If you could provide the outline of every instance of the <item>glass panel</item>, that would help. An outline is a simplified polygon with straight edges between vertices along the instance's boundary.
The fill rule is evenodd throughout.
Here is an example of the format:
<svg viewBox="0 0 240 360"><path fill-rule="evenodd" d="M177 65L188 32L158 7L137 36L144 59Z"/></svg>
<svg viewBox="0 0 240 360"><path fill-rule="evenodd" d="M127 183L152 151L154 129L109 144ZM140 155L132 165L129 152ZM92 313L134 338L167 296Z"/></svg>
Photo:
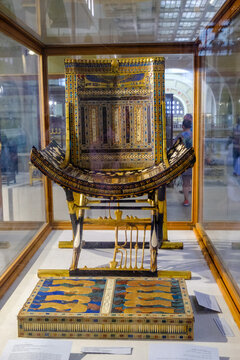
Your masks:
<svg viewBox="0 0 240 360"><path fill-rule="evenodd" d="M133 43L187 41L195 41L199 34L200 30L205 28L226 0L201 0L197 1L193 0L183 1L163 0L155 1L151 0L141 1L123 0L125 1L75 0L29 0L25 1L13 0L3 0L0 5L0 10L2 11L44 43L49 44L92 44Z"/></svg>
<svg viewBox="0 0 240 360"><path fill-rule="evenodd" d="M240 121L239 102L240 97L239 92L240 82L237 75L240 56L239 51L237 51L237 42L239 43L239 26L239 21L235 20L231 26L222 30L221 34L211 41L211 44L207 44L207 50L208 54L205 58L206 70L206 82L203 83L204 89L203 94L205 94L204 101L205 137L204 150L204 184L203 221L239 221L239 214L240 184L239 179L240 171L240 162L238 169L238 159L240 161ZM219 205L216 210L216 200ZM206 53L206 48L202 53Z"/></svg>
<svg viewBox="0 0 240 360"><path fill-rule="evenodd" d="M180 136L189 143L188 146L191 146L192 142L192 117L194 105L193 76L193 55L183 54L174 55L165 55L166 63L166 108L167 120L168 118L168 113L171 109L172 115L172 143ZM191 221L191 206L192 174L192 170L190 169L172 183L167 186L167 211L168 221ZM188 128L183 128L183 124L184 116L188 114L190 121L185 121L184 123ZM171 95L171 108L167 100ZM166 127L170 126L169 122ZM169 140L167 145L170 145Z"/></svg>
<svg viewBox="0 0 240 360"><path fill-rule="evenodd" d="M48 75L49 97L50 130L50 141L54 140L65 149L65 126L66 128L65 119L65 86L64 63L64 57L60 56L55 57L48 57ZM54 219L57 220L69 220L68 210L66 200L65 194L62 188L56 184L52 182L53 192L53 197Z"/></svg>
<svg viewBox="0 0 240 360"><path fill-rule="evenodd" d="M28 49L20 45L16 42L1 34L0 35L0 138L1 143L0 210L0 275L16 257L31 239L36 232L45 220L45 204L42 177L38 171L32 167L29 161L30 150L33 145L40 148L39 81L39 60L36 54L31 55Z"/></svg>
<svg viewBox="0 0 240 360"><path fill-rule="evenodd" d="M211 228L215 231L207 231L210 237L221 258L222 258L239 286L240 242L239 244L240 231L238 231L240 219L239 215L240 213L240 86L239 73L240 49L239 44L240 16L230 22L216 35L209 29L206 33L202 34L202 45L201 54L204 58L206 74L203 84L204 107L202 117L205 123L203 185L203 221L206 227L211 223ZM219 230L219 227L224 228L227 222L231 222L232 231L225 231Z"/></svg>
<svg viewBox="0 0 240 360"><path fill-rule="evenodd" d="M172 145L177 136L183 132L182 125L184 114L193 114L193 55L188 54L172 55L164 55L166 62L166 102L167 122L168 146ZM65 124L64 75L64 57L49 57L48 65L49 71L49 95L50 117L50 127L51 139L55 139L60 145L65 142ZM191 171L190 174L186 174L173 183L167 187L168 221L191 221ZM54 217L55 220L69 220L64 191L57 185L53 183ZM182 185L184 180L184 191L187 192L187 186L190 191L188 198L190 206L183 206L184 197ZM137 217L150 217L148 212L137 212ZM108 216L108 211L97 214L94 211L94 216ZM104 58L104 56L92 56L92 58ZM81 58L90 58L88 55Z"/></svg>

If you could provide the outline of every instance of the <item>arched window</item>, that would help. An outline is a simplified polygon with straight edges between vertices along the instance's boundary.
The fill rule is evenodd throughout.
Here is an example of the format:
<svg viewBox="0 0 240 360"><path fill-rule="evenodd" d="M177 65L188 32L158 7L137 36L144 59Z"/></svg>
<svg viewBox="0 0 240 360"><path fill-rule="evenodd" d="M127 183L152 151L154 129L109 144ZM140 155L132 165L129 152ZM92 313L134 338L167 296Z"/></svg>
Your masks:
<svg viewBox="0 0 240 360"><path fill-rule="evenodd" d="M228 88L225 86L224 85L221 96L219 106L219 114L218 123L217 125L222 128L226 128L232 125L233 120L232 117L233 112L232 109L232 101L229 92Z"/></svg>
<svg viewBox="0 0 240 360"><path fill-rule="evenodd" d="M172 108L173 120L174 128L181 128L184 114L184 106L181 100L178 98L174 96L173 95Z"/></svg>

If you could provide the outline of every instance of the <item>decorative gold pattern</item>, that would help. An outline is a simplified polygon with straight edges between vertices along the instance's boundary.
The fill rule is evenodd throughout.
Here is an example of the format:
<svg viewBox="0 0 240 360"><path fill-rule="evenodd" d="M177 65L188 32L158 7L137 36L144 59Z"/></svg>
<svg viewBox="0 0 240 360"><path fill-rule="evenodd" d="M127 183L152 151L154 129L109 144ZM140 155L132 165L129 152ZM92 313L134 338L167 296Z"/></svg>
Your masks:
<svg viewBox="0 0 240 360"><path fill-rule="evenodd" d="M41 171L63 187L74 191L95 197L122 198L142 195L170 182L188 168L194 164L195 158L193 149L185 149L183 145L178 143L166 154L165 126L164 83L164 58L158 57L151 58L133 58L119 59L112 64L112 60L81 60L67 59L65 63L66 77L66 112L67 116L66 135L66 154L54 142L41 152L33 148L31 156L31 160ZM148 100L138 99L145 94ZM108 100L104 106L104 95ZM111 98L116 95L116 101Z"/></svg>
<svg viewBox="0 0 240 360"><path fill-rule="evenodd" d="M35 166L51 179L63 187L71 189L75 192L82 193L94 197L119 198L138 196L148 193L170 182L182 173L188 168L194 165L195 160L195 156L193 148L187 149L183 145L179 140L168 153L168 157L169 167L166 167L164 163L140 170L124 171L89 171L76 168L70 164L62 170L62 163L64 163L64 152L54 141L42 151L38 151L33 147L31 154L31 160Z"/></svg>
<svg viewBox="0 0 240 360"><path fill-rule="evenodd" d="M66 79L66 102L70 103L73 109L72 125L70 129L71 149L71 162L74 166L92 169L133 169L139 164L139 168L148 167L154 164L156 155L155 144L164 141L161 129L163 120L159 118L160 113L153 114L153 107L159 107L158 103L154 103L154 99L157 95L164 101L164 59L159 57L152 58L118 59L113 67L112 60L91 61L67 59L65 63ZM81 123L81 112L88 115L85 128ZM131 150L127 155L118 150L123 148ZM157 163L163 159L160 151ZM87 122L92 124L92 129L87 128ZM154 133L158 135L154 141ZM106 157L106 152L112 156ZM153 78L158 79L154 83ZM147 152L142 151L147 148Z"/></svg>
<svg viewBox="0 0 240 360"><path fill-rule="evenodd" d="M107 280L106 285L105 287L103 299L100 312L102 313L100 314L110 314L113 300L115 285L115 279L110 278L108 279Z"/></svg>
<svg viewBox="0 0 240 360"><path fill-rule="evenodd" d="M68 304L65 311L54 309L54 303L48 311L38 309L39 305L46 305L45 299L52 281L57 279L41 279L18 315L18 333L20 337L38 337L93 338L104 338L113 339L117 338L136 339L193 340L193 326L194 318L184 279L178 279L120 278L109 279L105 288L109 286L109 292L104 290L101 305L105 300L105 295L108 299L106 301L107 307L99 306L95 295L88 291L87 295L75 295L75 302L79 298L81 302L90 297L90 303L86 302L86 308L81 312L71 311L75 304ZM69 294L74 281L87 282L89 278L61 278L56 280ZM91 282L96 282L99 291L106 280L99 278L90 278ZM141 296L152 299L149 306L141 305ZM90 283L86 288L92 289ZM133 304L131 299L135 299ZM34 301L37 296L37 302Z"/></svg>
<svg viewBox="0 0 240 360"><path fill-rule="evenodd" d="M152 206L140 209L151 209L152 220L151 224L152 228L150 242L150 271L157 272L157 251L166 237L166 200L162 190L164 186L194 164L195 158L193 149L186 149L180 140L167 152L166 147L166 131L164 85L164 58L158 56L152 58L132 58L108 60L77 60L69 59L65 60L66 86L65 91L66 107L66 154L54 141L42 151L32 150L31 157L32 163L46 175L65 189L74 236L72 263L70 269L72 274L77 270L78 260L81 251L84 211L91 208L87 203L85 196L104 198L115 200L148 194ZM145 242L138 260L140 251L137 239L133 246L133 231L135 227L138 239L138 221L125 221L125 229L130 228L130 242L126 240L124 245L120 245L116 234L114 255L109 267L114 270L131 271L143 270ZM116 233L123 222L119 214L116 220ZM80 193L80 200L74 198L76 193ZM127 242L131 248L127 250Z"/></svg>

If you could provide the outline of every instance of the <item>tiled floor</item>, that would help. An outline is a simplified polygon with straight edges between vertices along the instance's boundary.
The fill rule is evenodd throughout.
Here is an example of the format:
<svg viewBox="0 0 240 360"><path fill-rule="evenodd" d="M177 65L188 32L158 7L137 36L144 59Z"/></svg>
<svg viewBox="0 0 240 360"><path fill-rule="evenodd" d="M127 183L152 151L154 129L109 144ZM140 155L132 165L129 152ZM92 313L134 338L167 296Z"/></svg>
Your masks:
<svg viewBox="0 0 240 360"><path fill-rule="evenodd" d="M191 270L192 274L192 279L187 281L187 285L195 316L195 324L194 329L195 333L194 344L200 345L204 345L218 348L221 360L238 360L240 351L240 332L235 323L219 289L205 261L192 231L169 231L169 239L172 241L184 241L184 250L160 250L158 257L159 269L172 270ZM0 316L0 354L9 339L13 339L17 337L17 314L23 305L38 281L37 276L37 270L47 268L68 268L70 264L72 251L71 249L58 249L58 240L71 240L71 231L53 231L51 234L24 270L23 274L20 276L7 292L0 302L1 311ZM105 340L79 340L73 340L71 360L80 359L89 360L106 359L105 355L79 355L82 346L129 346L133 348L132 355L126 357L126 359L133 360L148 360L148 353L149 341ZM80 266L87 264L89 266L103 265L107 263L111 260L112 256L111 250L105 249L96 249L94 250L83 250L80 259ZM196 303L194 294L194 290L201 291L211 295L215 295L222 311L220 314L202 309ZM88 241L114 240L114 232L110 231L84 231L84 239ZM213 320L214 317L224 318L228 323L234 333L235 337L225 337L220 333ZM125 356L112 355L108 355L108 360L124 360Z"/></svg>

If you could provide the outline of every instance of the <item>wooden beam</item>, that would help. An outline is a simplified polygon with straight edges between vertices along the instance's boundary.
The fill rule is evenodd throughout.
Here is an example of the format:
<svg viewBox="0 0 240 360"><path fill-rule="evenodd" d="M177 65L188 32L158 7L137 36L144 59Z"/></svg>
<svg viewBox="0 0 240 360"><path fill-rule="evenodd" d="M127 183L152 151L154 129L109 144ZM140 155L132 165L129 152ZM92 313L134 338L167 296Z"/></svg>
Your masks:
<svg viewBox="0 0 240 360"><path fill-rule="evenodd" d="M40 81L41 107L40 111L41 117L41 145L43 149L49 144L50 140L50 130L49 132L50 125L49 108L48 85L48 74L47 57L44 51L40 58L40 77L41 81ZM45 201L46 217L46 221L51 224L53 221L54 214L53 213L53 201L52 184L49 178L45 177L44 178Z"/></svg>
<svg viewBox="0 0 240 360"><path fill-rule="evenodd" d="M5 34L29 49L33 50L35 53L40 54L42 53L44 48L44 44L33 36L31 33L25 30L11 19L4 14L0 11L0 31Z"/></svg>
<svg viewBox="0 0 240 360"><path fill-rule="evenodd" d="M206 82L205 62L203 57L199 57L199 69L200 73L199 76L200 88L198 89L199 93L199 106L198 110L199 115L198 122L198 136L199 140L198 145L198 158L199 156L198 166L198 216L195 220L195 224L203 221L203 208L204 186L204 160L205 154L204 150L205 130L205 120L204 115L205 111L204 106L206 105L202 102L206 99L204 99L203 90L204 92L203 86Z"/></svg>
<svg viewBox="0 0 240 360"><path fill-rule="evenodd" d="M192 220L194 224L198 222L199 212L199 179L200 171L199 166L201 158L201 154L199 150L200 144L200 136L200 128L199 128L201 113L201 84L202 78L201 57L198 56L197 50L194 56L194 103L193 126L193 144L195 151L196 158L196 162L193 169L192 182L193 186L192 187Z"/></svg>
<svg viewBox="0 0 240 360"><path fill-rule="evenodd" d="M214 25L207 26L207 28L212 28L213 32L217 33L223 27L229 26L229 21L239 14L240 10L240 1L238 0L227 0L222 6L217 13L216 13L210 23Z"/></svg>
<svg viewBox="0 0 240 360"><path fill-rule="evenodd" d="M43 222L33 221L1 221L0 224L0 231L5 231L16 230L14 231L23 230L33 230L38 228L42 226L43 224Z"/></svg>
<svg viewBox="0 0 240 360"><path fill-rule="evenodd" d="M219 10L214 16L209 23L209 25L205 27L206 35L209 31L216 34L220 32L222 28L230 27L229 26L230 21L240 13L240 1L238 0L227 0L222 6ZM201 43L197 37L196 42L196 43L199 42L200 49L203 50L208 48L208 46L205 42ZM231 45L230 48L231 50L236 49L237 52L237 45ZM228 50L229 48L230 47L223 45L222 49Z"/></svg>
<svg viewBox="0 0 240 360"><path fill-rule="evenodd" d="M240 223L238 222L232 222L234 221L226 222L216 221L210 222L204 221L203 224L205 230L240 230Z"/></svg>
<svg viewBox="0 0 240 360"><path fill-rule="evenodd" d="M144 55L149 54L163 54L194 53L196 49L197 45L193 42L187 42L183 43L179 42L180 43L152 43L130 44L112 44L78 45L68 45L64 46L60 45L52 45L54 46L47 45L45 50L47 56L60 55L100 55L109 55L120 54L122 55L127 54L131 55L136 54L140 54Z"/></svg>

